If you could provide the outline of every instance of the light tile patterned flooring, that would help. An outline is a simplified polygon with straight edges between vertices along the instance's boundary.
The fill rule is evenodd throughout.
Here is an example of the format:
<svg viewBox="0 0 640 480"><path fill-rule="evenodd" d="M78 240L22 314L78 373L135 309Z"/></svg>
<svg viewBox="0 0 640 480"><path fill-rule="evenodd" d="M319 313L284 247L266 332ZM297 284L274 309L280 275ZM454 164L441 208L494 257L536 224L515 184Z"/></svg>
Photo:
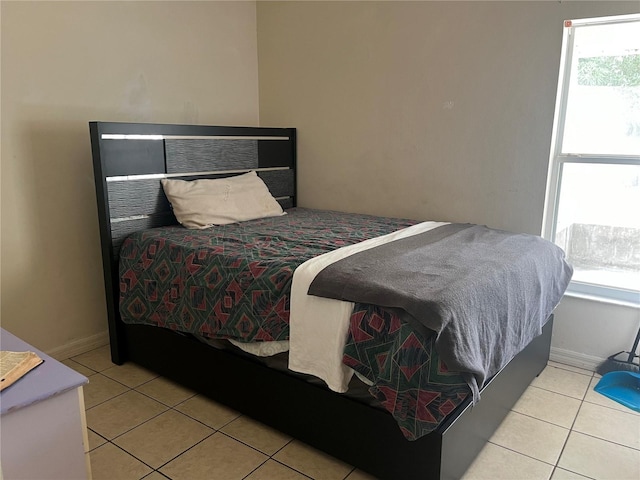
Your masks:
<svg viewBox="0 0 640 480"><path fill-rule="evenodd" d="M88 377L90 382L84 389L93 479L135 479L158 480L240 479L255 480L334 479L365 480L372 477L342 462L321 453L300 442L168 381L133 364L116 366L110 362L108 347L103 347L62 362ZM464 476L464 480L521 480L640 479L640 415L593 391L599 377L591 372L551 362L527 390Z"/></svg>

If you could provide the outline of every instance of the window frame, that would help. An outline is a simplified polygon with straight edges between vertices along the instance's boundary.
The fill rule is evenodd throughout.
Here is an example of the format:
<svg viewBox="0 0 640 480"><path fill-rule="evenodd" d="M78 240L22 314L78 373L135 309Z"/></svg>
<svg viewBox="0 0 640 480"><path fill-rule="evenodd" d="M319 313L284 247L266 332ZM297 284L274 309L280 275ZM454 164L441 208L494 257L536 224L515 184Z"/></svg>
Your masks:
<svg viewBox="0 0 640 480"><path fill-rule="evenodd" d="M587 26L633 22L640 22L640 14L625 15L573 20L565 20L563 28L563 37L556 99L546 191L545 205L543 214L542 237L551 241L555 241L563 168L567 163L618 165L640 165L640 155L600 154L571 154L562 152L572 65L574 57L575 28ZM626 289L594 284L572 280L567 290L567 295L636 307L640 306L640 292Z"/></svg>

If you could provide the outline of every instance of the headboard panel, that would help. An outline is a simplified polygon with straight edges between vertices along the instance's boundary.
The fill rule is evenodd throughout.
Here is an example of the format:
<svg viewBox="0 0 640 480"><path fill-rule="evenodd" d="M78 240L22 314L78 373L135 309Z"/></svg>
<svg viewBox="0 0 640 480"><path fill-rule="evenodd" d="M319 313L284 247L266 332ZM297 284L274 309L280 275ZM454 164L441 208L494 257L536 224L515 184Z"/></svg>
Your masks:
<svg viewBox="0 0 640 480"><path fill-rule="evenodd" d="M175 178L189 180L201 178L220 178L255 170L269 188L272 194L285 209L296 206L296 130L292 128L237 127L202 126L105 122L90 122L90 130L99 219L111 343L112 358L117 362L123 361L119 334L118 293L118 251L124 239L135 231L178 223L159 183L162 178Z"/></svg>
<svg viewBox="0 0 640 480"><path fill-rule="evenodd" d="M111 218L116 219L130 217L137 215L149 215L162 212L170 212L171 210L169 202L164 194L160 184L157 178L151 179L142 179L135 181L108 181L107 186L110 212Z"/></svg>
<svg viewBox="0 0 640 480"><path fill-rule="evenodd" d="M239 141L235 140L207 139L170 139L165 141L167 173L215 171L233 169L255 169L259 168L257 140L249 140Z"/></svg>
<svg viewBox="0 0 640 480"><path fill-rule="evenodd" d="M166 172L165 165L164 143L156 140L110 140L98 138L96 147L100 149L100 154L102 161L102 175L107 178L128 175L162 174ZM92 134L92 149L94 142ZM96 159L94 154L94 169Z"/></svg>

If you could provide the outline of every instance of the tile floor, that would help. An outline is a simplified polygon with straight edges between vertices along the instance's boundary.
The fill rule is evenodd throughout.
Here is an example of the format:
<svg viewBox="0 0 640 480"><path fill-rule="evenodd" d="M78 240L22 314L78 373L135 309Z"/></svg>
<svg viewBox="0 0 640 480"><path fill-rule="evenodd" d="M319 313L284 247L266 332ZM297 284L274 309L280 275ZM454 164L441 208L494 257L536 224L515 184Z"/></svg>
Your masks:
<svg viewBox="0 0 640 480"><path fill-rule="evenodd" d="M93 479L197 480L204 479L290 480L299 479L328 479L371 480L370 476L310 447L132 364L116 366L110 362L108 346L65 360L65 364L87 376L91 382L84 389ZM551 362L525 393L464 476L464 480L521 480L640 479L640 415L592 391L599 378L591 372Z"/></svg>

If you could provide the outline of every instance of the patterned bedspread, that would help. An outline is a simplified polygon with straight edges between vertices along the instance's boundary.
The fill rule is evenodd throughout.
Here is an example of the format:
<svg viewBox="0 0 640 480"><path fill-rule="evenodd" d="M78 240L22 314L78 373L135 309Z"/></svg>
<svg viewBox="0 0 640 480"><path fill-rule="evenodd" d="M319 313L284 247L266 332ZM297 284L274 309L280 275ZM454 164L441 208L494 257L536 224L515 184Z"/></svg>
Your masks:
<svg viewBox="0 0 640 480"><path fill-rule="evenodd" d="M297 208L289 210L287 215L221 226L199 231L177 226L158 228L135 233L124 242L120 254L120 315L126 323L149 324L202 335L211 338L231 338L245 342L288 340L289 298L293 273L296 267L308 259L338 248L392 232L415 223L407 220Z"/></svg>
<svg viewBox="0 0 640 480"><path fill-rule="evenodd" d="M200 230L188 230L181 226L163 227L134 233L123 243L120 253L120 314L125 323L154 325L213 338L226 338L249 342L288 340L289 297L294 269L304 261L332 250L396 231L416 223L409 220L296 208L287 211L287 215ZM426 338L414 331L394 314L374 306L358 304L353 312L344 362L375 384L369 390L395 418L407 439L415 439L435 429L441 420L469 394L469 388L460 376L448 373L433 349L433 338Z"/></svg>
<svg viewBox="0 0 640 480"><path fill-rule="evenodd" d="M350 321L349 334L342 361L373 383L368 391L393 415L406 439L414 440L434 430L446 416L466 399L471 393L469 386L462 376L455 372L449 372L434 348L435 334L427 336L411 327L392 311L373 305L356 303Z"/></svg>

